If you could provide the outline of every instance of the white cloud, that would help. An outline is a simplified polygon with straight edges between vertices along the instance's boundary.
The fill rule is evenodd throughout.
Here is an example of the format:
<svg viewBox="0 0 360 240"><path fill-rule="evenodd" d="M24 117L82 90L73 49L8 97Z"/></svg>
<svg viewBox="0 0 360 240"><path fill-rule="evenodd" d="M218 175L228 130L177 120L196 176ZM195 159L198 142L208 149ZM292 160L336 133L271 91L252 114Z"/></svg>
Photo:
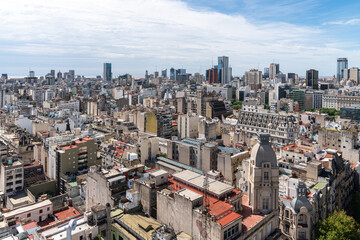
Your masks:
<svg viewBox="0 0 360 240"><path fill-rule="evenodd" d="M337 25L356 25L360 24L360 19L358 18L353 18L355 19L351 19L346 21L332 21L324 24Z"/></svg>
<svg viewBox="0 0 360 240"><path fill-rule="evenodd" d="M97 62L109 61L113 62L120 61L126 66L126 59L132 64L138 62L138 72L144 72L144 67L164 65L183 66L195 71L201 66L203 72L211 63L211 58L220 55L229 55L235 73L239 73L251 67L257 67L259 63L268 64L273 60L282 62L291 71L306 68L323 66L325 58L333 57L334 65L336 56L342 52L332 42L323 38L319 29L299 26L280 22L257 25L253 24L240 15L228 15L206 10L197 11L180 1L164 0L65 0L58 1L41 0L14 0L0 2L0 41L2 45L0 52L8 54L40 55L50 57L74 58L80 56L82 61ZM299 67L300 63L308 65L311 58L311 63L322 61L318 66L305 66ZM133 66L127 66L132 70L137 69ZM148 59L148 63L144 64L144 59ZM247 63L248 67L242 67Z"/></svg>

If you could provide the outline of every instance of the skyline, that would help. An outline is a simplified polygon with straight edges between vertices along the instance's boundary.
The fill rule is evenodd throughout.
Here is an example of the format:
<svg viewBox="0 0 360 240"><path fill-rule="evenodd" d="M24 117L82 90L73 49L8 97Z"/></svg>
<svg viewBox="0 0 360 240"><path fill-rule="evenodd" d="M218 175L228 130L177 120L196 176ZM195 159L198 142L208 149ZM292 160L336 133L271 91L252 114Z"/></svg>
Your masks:
<svg viewBox="0 0 360 240"><path fill-rule="evenodd" d="M141 77L148 69L150 73L163 68L186 68L188 72L199 72L204 74L205 70L211 67L212 62L216 63L217 56L229 56L234 76L243 75L245 71L254 68L261 70L272 62L280 63L280 70L285 73L294 72L303 77L308 69L317 69L320 76L336 76L336 58L345 57L349 59L349 68L360 66L360 46L357 42L360 32L360 17L356 10L360 8L360 3L353 1L338 3L331 1L315 1L311 0L299 1L243 1L225 0L209 3L205 1L140 0L130 1L105 0L100 3L93 1L72 1L50 2L42 0L35 0L29 4L24 0L17 0L10 2L0 2L0 18L3 23L0 27L2 33L0 37L1 49L0 71L11 76L27 75L30 68L40 75L44 75L51 69L66 71L74 68L78 74L89 76L101 75L103 62L112 62L114 76L127 73Z"/></svg>

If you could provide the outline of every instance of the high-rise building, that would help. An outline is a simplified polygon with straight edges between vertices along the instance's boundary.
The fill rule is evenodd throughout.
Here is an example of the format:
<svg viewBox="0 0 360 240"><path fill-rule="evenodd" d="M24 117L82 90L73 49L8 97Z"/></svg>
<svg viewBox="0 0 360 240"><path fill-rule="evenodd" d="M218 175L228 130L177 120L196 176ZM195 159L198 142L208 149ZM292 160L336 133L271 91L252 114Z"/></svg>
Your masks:
<svg viewBox="0 0 360 240"><path fill-rule="evenodd" d="M165 78L167 77L167 69L165 68L166 69L162 69L161 74L162 77Z"/></svg>
<svg viewBox="0 0 360 240"><path fill-rule="evenodd" d="M103 77L104 81L111 81L112 79L111 63L104 63L103 68Z"/></svg>
<svg viewBox="0 0 360 240"><path fill-rule="evenodd" d="M348 69L348 59L346 58L338 58L337 61L337 81L339 82L343 79L344 75L344 69Z"/></svg>
<svg viewBox="0 0 360 240"><path fill-rule="evenodd" d="M288 73L287 79L288 77L288 83L292 84L293 86L295 84L295 80L296 74L294 73Z"/></svg>
<svg viewBox="0 0 360 240"><path fill-rule="evenodd" d="M359 82L359 68L355 67L351 68L349 70L349 79L355 81L355 82L358 86Z"/></svg>
<svg viewBox="0 0 360 240"><path fill-rule="evenodd" d="M57 74L57 79L62 79L62 73L59 71Z"/></svg>
<svg viewBox="0 0 360 240"><path fill-rule="evenodd" d="M50 70L50 75L54 77L55 77L55 70Z"/></svg>
<svg viewBox="0 0 360 240"><path fill-rule="evenodd" d="M275 79L277 74L280 72L279 68L279 64L275 63L271 63L270 65L269 74L269 78L271 79Z"/></svg>
<svg viewBox="0 0 360 240"><path fill-rule="evenodd" d="M212 68L207 70L206 71L206 81L210 84L218 83L218 69L216 68Z"/></svg>
<svg viewBox="0 0 360 240"><path fill-rule="evenodd" d="M219 65L215 66L218 70L218 81L223 84L226 84L230 82L231 78L231 69L229 66L229 57L225 56L221 56L219 57L218 58L218 64Z"/></svg>
<svg viewBox="0 0 360 240"><path fill-rule="evenodd" d="M154 78L158 78L159 77L159 73L160 72L156 71L154 73Z"/></svg>
<svg viewBox="0 0 360 240"><path fill-rule="evenodd" d="M261 88L262 73L256 69L252 69L249 71L245 72L245 86L249 86L251 90L255 90L256 91Z"/></svg>
<svg viewBox="0 0 360 240"><path fill-rule="evenodd" d="M269 78L269 74L270 68L264 68L264 72L263 75L264 79Z"/></svg>
<svg viewBox="0 0 360 240"><path fill-rule="evenodd" d="M74 80L75 78L75 70L69 70L68 77L70 80Z"/></svg>
<svg viewBox="0 0 360 240"><path fill-rule="evenodd" d="M8 78L8 74L4 73L1 75L1 80L7 80Z"/></svg>
<svg viewBox="0 0 360 240"><path fill-rule="evenodd" d="M318 71L313 69L311 69L306 72L306 80L307 86L312 88L313 89L318 89Z"/></svg>
<svg viewBox="0 0 360 240"><path fill-rule="evenodd" d="M34 78L35 76L35 72L33 71L29 71L29 76L30 78Z"/></svg>
<svg viewBox="0 0 360 240"><path fill-rule="evenodd" d="M175 80L175 69L174 68L170 68L170 80Z"/></svg>

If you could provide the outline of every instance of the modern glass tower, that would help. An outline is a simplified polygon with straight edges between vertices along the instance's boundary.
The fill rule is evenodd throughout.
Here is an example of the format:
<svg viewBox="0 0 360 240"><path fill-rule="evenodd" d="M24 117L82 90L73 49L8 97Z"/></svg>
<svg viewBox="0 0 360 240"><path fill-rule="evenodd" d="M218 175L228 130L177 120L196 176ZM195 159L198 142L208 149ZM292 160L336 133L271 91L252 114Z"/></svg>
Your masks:
<svg viewBox="0 0 360 240"><path fill-rule="evenodd" d="M337 81L339 82L343 79L344 75L344 69L348 69L348 59L346 58L338 58L337 61Z"/></svg>
<svg viewBox="0 0 360 240"><path fill-rule="evenodd" d="M318 89L318 71L313 69L311 69L306 72L306 74L307 86L311 87L313 89Z"/></svg>
<svg viewBox="0 0 360 240"><path fill-rule="evenodd" d="M218 64L219 65L215 66L218 70L218 81L222 84L226 84L230 82L231 78L231 70L229 66L229 57L225 56L221 56L219 57L218 58Z"/></svg>
<svg viewBox="0 0 360 240"><path fill-rule="evenodd" d="M104 63L103 70L103 77L104 81L111 81L112 78L111 63Z"/></svg>

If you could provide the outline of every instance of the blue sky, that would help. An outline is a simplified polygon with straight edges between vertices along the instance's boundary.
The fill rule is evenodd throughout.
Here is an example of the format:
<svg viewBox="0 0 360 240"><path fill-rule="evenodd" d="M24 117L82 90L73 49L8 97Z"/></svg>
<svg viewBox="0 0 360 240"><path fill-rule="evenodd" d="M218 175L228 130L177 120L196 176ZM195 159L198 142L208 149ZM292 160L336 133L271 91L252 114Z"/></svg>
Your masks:
<svg viewBox="0 0 360 240"><path fill-rule="evenodd" d="M37 0L0 1L0 73L7 73L12 76L26 75L31 68L38 75L46 74L51 69L66 71L74 68L77 74L92 76L102 74L102 62L112 62L114 75L129 73L135 76L142 76L147 68L150 72L172 67L179 68L184 67L190 72L204 72L219 55L229 56L234 75L241 75L253 67L261 70L272 62L280 63L280 70L284 72L295 72L303 76L308 68L316 68L322 76L331 76L336 72L336 57L349 57L349 67L360 66L360 1L304 0L305 1L285 0L268 1L264 0L221 0L217 1L193 0L176 1L172 0L66 0L59 1Z"/></svg>

